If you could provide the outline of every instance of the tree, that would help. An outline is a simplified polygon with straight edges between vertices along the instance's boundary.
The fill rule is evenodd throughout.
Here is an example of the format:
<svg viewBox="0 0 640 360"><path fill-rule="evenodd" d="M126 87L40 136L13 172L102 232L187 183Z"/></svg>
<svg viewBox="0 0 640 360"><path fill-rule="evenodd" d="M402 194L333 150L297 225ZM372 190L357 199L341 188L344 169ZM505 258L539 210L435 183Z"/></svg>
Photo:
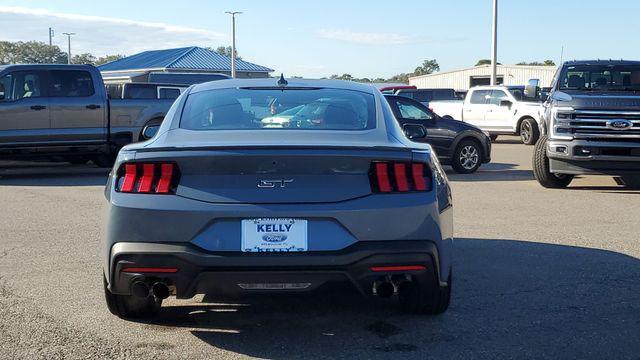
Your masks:
<svg viewBox="0 0 640 360"><path fill-rule="evenodd" d="M490 65L491 65L491 59L479 59L475 65L475 66ZM497 62L497 65L501 65L501 63Z"/></svg>
<svg viewBox="0 0 640 360"><path fill-rule="evenodd" d="M346 73L342 75L339 75L335 74L330 76L330 79L344 80L349 81L356 81L359 79L355 79L352 75Z"/></svg>
<svg viewBox="0 0 640 360"><path fill-rule="evenodd" d="M94 65L96 61L96 57L89 53L82 53L84 54L73 55L71 63L76 64L89 64Z"/></svg>
<svg viewBox="0 0 640 360"><path fill-rule="evenodd" d="M58 46L50 46L42 42L33 41L23 42L12 42L0 41L0 64L31 63L37 64L48 63L67 63L67 57L66 53L62 52Z"/></svg>
<svg viewBox="0 0 640 360"><path fill-rule="evenodd" d="M97 66L111 62L119 60L125 57L125 55L118 54L116 55L105 55L104 57L100 57L95 61L94 65Z"/></svg>
<svg viewBox="0 0 640 360"><path fill-rule="evenodd" d="M421 66L419 66L414 70L413 75L415 76L431 74L440 70L439 64L438 64L436 59L431 59L433 60L424 60Z"/></svg>
<svg viewBox="0 0 640 360"><path fill-rule="evenodd" d="M217 48L207 47L204 48L210 51L212 51L224 56L231 57L232 51L232 47L230 46L218 46ZM237 49L236 52L236 59L242 59L238 54Z"/></svg>
<svg viewBox="0 0 640 360"><path fill-rule="evenodd" d="M522 62L515 64L517 65L536 66L555 66L555 62L552 60L546 60L543 62L536 62L538 61L530 62Z"/></svg>

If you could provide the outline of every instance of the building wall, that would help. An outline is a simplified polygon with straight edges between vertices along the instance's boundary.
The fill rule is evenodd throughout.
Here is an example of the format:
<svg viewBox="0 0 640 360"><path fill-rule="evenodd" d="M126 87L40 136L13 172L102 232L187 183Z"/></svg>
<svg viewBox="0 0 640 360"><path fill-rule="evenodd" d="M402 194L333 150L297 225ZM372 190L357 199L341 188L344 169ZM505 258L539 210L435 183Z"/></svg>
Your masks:
<svg viewBox="0 0 640 360"><path fill-rule="evenodd" d="M491 65L484 65L471 68L433 74L409 78L409 84L414 85L419 88L452 88L458 90L469 90L472 77L490 77L491 73ZM529 79L539 79L542 87L549 87L557 69L557 66L516 66L518 65L507 66L499 65L497 68L497 76L502 76L504 79L504 85L525 85Z"/></svg>

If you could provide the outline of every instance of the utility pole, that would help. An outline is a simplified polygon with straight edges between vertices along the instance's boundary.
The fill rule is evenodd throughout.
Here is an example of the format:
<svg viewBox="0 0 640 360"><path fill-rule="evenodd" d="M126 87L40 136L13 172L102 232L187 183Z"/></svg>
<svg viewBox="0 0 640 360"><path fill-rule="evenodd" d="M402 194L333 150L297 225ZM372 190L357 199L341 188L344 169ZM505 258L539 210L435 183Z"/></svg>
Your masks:
<svg viewBox="0 0 640 360"><path fill-rule="evenodd" d="M49 46L52 46L52 38L54 35L54 31L50 26L49 29Z"/></svg>
<svg viewBox="0 0 640 360"><path fill-rule="evenodd" d="M68 64L71 64L71 36L75 35L77 33L63 33L64 36L65 34L68 38Z"/></svg>
<svg viewBox="0 0 640 360"><path fill-rule="evenodd" d="M498 7L498 0L493 0L493 11L492 34L492 44L491 49L492 53L491 58L491 80L490 85L497 85L497 74L496 76L497 68L497 29Z"/></svg>
<svg viewBox="0 0 640 360"><path fill-rule="evenodd" d="M235 15L240 14L242 14L242 12L236 11L228 11L225 13L232 15L232 38L231 71L231 76L232 78L236 78L236 48L235 44L236 42L235 27L236 29L235 22Z"/></svg>

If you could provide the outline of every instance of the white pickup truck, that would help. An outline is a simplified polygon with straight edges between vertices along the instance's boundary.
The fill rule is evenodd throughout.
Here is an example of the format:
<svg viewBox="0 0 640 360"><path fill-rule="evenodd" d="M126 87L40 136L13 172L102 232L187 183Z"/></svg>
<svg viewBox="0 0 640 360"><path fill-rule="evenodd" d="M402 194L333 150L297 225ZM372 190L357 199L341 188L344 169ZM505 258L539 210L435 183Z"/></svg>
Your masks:
<svg viewBox="0 0 640 360"><path fill-rule="evenodd" d="M524 95L524 86L479 86L470 89L463 101L431 101L428 106L437 114L445 118L460 120L476 126L490 133L492 141L496 139L498 135L519 135L523 143L529 145L535 144L539 136L539 124L541 105L539 101L528 100Z"/></svg>

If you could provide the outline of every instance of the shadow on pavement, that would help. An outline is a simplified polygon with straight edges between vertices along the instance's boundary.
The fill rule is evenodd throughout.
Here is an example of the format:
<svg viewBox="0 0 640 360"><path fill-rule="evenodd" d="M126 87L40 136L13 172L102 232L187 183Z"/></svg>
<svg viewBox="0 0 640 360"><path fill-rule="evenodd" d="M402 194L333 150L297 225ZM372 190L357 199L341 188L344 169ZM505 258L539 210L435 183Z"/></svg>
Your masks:
<svg viewBox="0 0 640 360"><path fill-rule="evenodd" d="M457 182L467 182L490 181L526 181L534 179L532 170L526 170L516 169L517 164L503 163L489 163L481 166L477 172L470 174L457 174L449 167L445 170L450 180Z"/></svg>
<svg viewBox="0 0 640 360"><path fill-rule="evenodd" d="M106 184L108 174L111 169L101 168L91 165L73 165L66 163L26 162L0 162L0 186L102 186Z"/></svg>
<svg viewBox="0 0 640 360"><path fill-rule="evenodd" d="M147 326L189 327L193 335L212 346L247 356L265 358L386 358L391 357L420 358L634 358L640 351L640 343L636 341L640 330L640 260L612 251L511 240L459 239L455 241L455 278L452 305L447 313L435 317L406 315L399 312L391 301L365 300L353 291L335 291L301 296L260 298L241 305L227 304L209 304L165 307L159 318Z"/></svg>

